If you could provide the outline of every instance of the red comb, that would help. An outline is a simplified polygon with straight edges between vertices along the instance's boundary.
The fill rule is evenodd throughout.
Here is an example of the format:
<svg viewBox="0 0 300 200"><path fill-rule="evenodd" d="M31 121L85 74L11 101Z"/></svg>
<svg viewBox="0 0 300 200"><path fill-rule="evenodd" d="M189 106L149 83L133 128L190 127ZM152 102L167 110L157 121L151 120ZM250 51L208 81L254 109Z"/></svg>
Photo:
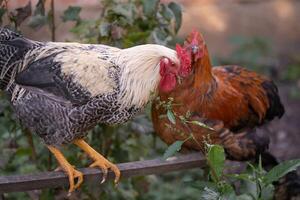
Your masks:
<svg viewBox="0 0 300 200"><path fill-rule="evenodd" d="M201 45L199 44L203 43L204 39L203 41L203 36L197 31L194 29L193 30L188 36L185 43L188 43L190 45Z"/></svg>
<svg viewBox="0 0 300 200"><path fill-rule="evenodd" d="M176 51L178 56L181 63L180 72L179 70L179 75L183 77L187 77L190 74L191 70L191 54L183 48L178 44L176 44Z"/></svg>
<svg viewBox="0 0 300 200"><path fill-rule="evenodd" d="M197 53L194 54L194 61L198 60L198 59L203 57L204 56L204 52L205 44L204 39L201 33L193 29L193 30L188 36L184 44L185 49L186 48L197 47L198 49Z"/></svg>
<svg viewBox="0 0 300 200"><path fill-rule="evenodd" d="M176 46L176 51L179 58L181 62L181 67L179 72L180 76L185 77L186 77L190 74L192 70L192 65L191 67L192 61L192 57L194 61L196 61L204 56L204 52L205 44L203 37L199 32L194 29L188 36L182 48L178 43Z"/></svg>

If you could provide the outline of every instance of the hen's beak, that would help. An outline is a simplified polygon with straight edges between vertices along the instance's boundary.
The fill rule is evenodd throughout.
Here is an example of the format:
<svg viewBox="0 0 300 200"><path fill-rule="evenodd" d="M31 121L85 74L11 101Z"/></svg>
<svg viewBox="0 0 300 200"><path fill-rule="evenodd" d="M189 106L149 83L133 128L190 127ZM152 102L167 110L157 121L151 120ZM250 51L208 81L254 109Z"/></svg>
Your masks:
<svg viewBox="0 0 300 200"><path fill-rule="evenodd" d="M191 48L193 54L194 54L198 53L199 47L198 45L192 45Z"/></svg>

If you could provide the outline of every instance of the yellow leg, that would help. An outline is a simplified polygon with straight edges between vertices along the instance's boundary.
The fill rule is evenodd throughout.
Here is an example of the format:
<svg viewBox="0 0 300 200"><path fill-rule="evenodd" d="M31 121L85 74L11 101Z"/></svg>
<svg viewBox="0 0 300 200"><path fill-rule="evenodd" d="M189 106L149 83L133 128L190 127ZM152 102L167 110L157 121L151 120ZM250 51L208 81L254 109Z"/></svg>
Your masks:
<svg viewBox="0 0 300 200"><path fill-rule="evenodd" d="M69 180L70 187L69 189L69 193L73 192L76 189L80 186L83 181L83 174L75 169L74 168L66 159L60 151L56 148L52 146L47 146L50 151L51 152L52 152L55 157L60 165L60 166L65 173L67 173ZM74 179L76 178L78 179L76 184L74 184Z"/></svg>
<svg viewBox="0 0 300 200"><path fill-rule="evenodd" d="M88 154L89 157L94 160L94 163L91 164L90 167L98 167L102 170L103 174L103 177L101 183L105 182L105 181L107 177L108 169L110 168L115 174L115 180L114 180L116 184L119 182L120 176L120 171L117 166L110 162L106 159L100 154L87 144L84 140L80 139L78 140L74 140L76 141L72 142Z"/></svg>

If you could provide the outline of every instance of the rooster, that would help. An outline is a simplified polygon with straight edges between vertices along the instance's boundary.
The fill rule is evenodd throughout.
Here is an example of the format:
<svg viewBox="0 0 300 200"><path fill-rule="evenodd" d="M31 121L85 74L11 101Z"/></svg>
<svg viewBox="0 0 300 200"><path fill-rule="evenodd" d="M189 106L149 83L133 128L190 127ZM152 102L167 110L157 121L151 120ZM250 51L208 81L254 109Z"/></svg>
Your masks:
<svg viewBox="0 0 300 200"><path fill-rule="evenodd" d="M176 51L160 45L148 44L125 49L121 49L103 45L82 44L76 43L41 42L33 41L7 29L0 28L0 87L9 94L14 111L23 125L39 136L56 158L62 169L68 176L70 187L69 192L73 191L80 186L83 181L83 174L72 166L65 158L60 150L60 146L72 143L78 146L94 161L90 167L98 167L104 172L102 183L106 179L108 168L115 173L115 182L119 182L120 172L117 166L107 160L84 141L87 131L93 128L97 123L112 124L119 124L127 121L144 108L147 103L158 91L169 92L175 87L180 66Z"/></svg>
<svg viewBox="0 0 300 200"><path fill-rule="evenodd" d="M181 68L179 71L181 74L181 84L171 91L166 93L159 92L159 97L154 100L152 106L152 117L154 129L160 138L169 145L178 140L184 141L183 146L183 150L188 150L205 151L205 142L223 145L229 159L240 161L255 159L261 154L266 171L278 164L277 159L267 151L269 140L268 136L257 133L255 128L263 125L277 117L280 118L284 113L284 108L281 102L276 85L268 78L239 66L233 65L212 67L209 57L208 50L202 35L198 31L193 31L188 37L183 47L177 45L176 50L181 62ZM300 195L300 180L296 172L290 172L282 181L280 185L276 185L276 193L277 199L290 199L292 195ZM166 112L171 108L175 118L173 121L166 117Z"/></svg>

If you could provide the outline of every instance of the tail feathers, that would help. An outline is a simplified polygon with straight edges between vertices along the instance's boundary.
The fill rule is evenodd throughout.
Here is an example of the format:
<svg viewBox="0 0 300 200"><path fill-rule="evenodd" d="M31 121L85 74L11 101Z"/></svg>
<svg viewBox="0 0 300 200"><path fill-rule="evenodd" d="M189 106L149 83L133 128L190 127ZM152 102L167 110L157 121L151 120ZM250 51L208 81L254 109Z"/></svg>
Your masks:
<svg viewBox="0 0 300 200"><path fill-rule="evenodd" d="M275 118L273 117L277 117L281 118L285 111L280 99L277 86L275 85L273 81L264 81L262 84L262 86L265 90L266 91L269 103L269 107L266 114L266 118L267 120L271 120Z"/></svg>
<svg viewBox="0 0 300 200"><path fill-rule="evenodd" d="M270 140L268 136L263 134L258 133L256 130L248 130L238 133L236 133L230 132L231 137L228 137L228 135L226 135L226 131L222 132L222 137L221 137L223 145L227 154L228 159L232 160L241 161L245 161L250 160L257 157L259 155L264 152L268 149Z"/></svg>
<svg viewBox="0 0 300 200"><path fill-rule="evenodd" d="M26 39L19 34L5 28L0 28L0 89L3 90L7 90L13 83L14 77L17 72L19 67L21 64L25 54L32 46L32 42L31 41Z"/></svg>

